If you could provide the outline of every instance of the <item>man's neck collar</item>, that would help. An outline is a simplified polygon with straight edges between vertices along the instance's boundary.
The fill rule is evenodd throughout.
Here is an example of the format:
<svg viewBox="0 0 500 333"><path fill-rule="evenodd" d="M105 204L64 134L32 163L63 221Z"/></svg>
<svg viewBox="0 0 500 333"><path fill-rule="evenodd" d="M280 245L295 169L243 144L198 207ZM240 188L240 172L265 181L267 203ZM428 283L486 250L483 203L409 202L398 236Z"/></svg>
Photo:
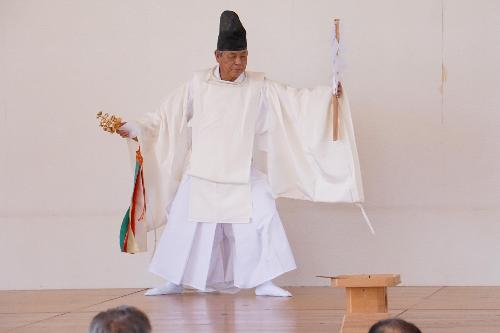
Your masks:
<svg viewBox="0 0 500 333"><path fill-rule="evenodd" d="M214 69L213 74L215 78L221 81L227 82L242 83L244 80L246 76L245 72L242 73L236 80L232 81L226 81L221 79L220 72L220 67L221 66L217 65L216 66Z"/></svg>

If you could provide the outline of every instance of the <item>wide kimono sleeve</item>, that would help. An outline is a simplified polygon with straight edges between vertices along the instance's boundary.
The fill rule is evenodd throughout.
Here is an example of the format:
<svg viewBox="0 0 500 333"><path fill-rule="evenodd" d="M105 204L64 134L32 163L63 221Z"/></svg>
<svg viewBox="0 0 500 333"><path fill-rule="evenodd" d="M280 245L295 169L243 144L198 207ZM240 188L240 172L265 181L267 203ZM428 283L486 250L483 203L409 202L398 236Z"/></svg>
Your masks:
<svg viewBox="0 0 500 333"><path fill-rule="evenodd" d="M137 137L143 159L145 196L146 202L146 218L148 230L155 229L165 224L167 220L167 208L172 201L182 178L190 146L189 131L187 124L189 113L189 84L185 84L169 94L157 112L147 114L136 121L140 128L140 132ZM137 149L137 144L131 141L131 149Z"/></svg>
<svg viewBox="0 0 500 333"><path fill-rule="evenodd" d="M321 202L336 202L355 203L364 201L358 156L348 100L344 92L343 97L339 99L340 128L340 136L338 141L332 141L333 118L331 107L332 91L330 87L319 87L311 89L298 89L268 80L266 80L264 95L267 111L267 130L261 135L258 146L265 150L264 162L270 185L274 196Z"/></svg>

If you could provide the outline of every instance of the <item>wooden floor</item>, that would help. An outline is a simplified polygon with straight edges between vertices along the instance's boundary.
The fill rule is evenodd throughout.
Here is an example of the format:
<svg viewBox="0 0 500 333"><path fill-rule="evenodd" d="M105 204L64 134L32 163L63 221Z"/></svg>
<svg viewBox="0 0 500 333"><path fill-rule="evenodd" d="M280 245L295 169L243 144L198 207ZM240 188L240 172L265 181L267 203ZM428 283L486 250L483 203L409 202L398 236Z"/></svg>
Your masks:
<svg viewBox="0 0 500 333"><path fill-rule="evenodd" d="M134 305L147 313L151 320L154 333L165 332L338 332L343 318L344 291L325 287L298 287L289 289L295 296L291 298L256 297L249 291L243 291L237 294L199 294L191 291L180 295L145 297L141 289L22 291L0 291L0 332L72 333L85 332L92 317L100 311L123 304ZM462 333L500 332L500 287L398 287L389 289L390 313L415 323L426 333Z"/></svg>

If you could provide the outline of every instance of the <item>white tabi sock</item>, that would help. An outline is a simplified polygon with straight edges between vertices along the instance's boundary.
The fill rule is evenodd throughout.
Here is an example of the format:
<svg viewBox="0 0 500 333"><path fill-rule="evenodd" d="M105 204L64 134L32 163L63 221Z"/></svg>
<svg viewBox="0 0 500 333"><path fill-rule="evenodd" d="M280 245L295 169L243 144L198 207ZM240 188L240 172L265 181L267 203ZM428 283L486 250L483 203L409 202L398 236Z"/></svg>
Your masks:
<svg viewBox="0 0 500 333"><path fill-rule="evenodd" d="M168 294L178 294L183 292L183 287L167 281L164 285L155 288L149 289L146 291L144 295L147 296L167 295Z"/></svg>
<svg viewBox="0 0 500 333"><path fill-rule="evenodd" d="M215 289L211 288L207 288L202 290L201 289L195 290L199 293L215 293L218 291Z"/></svg>
<svg viewBox="0 0 500 333"><path fill-rule="evenodd" d="M277 286L271 281L268 281L256 287L255 292L256 296L265 296L284 297L291 297L292 295L290 292Z"/></svg>

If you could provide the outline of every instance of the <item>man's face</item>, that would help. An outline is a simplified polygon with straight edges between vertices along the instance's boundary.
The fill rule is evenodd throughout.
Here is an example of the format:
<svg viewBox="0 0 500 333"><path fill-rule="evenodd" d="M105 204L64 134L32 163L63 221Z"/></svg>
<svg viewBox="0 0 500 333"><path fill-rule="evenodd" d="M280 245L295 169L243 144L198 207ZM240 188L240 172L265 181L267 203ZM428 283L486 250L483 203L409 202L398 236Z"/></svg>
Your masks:
<svg viewBox="0 0 500 333"><path fill-rule="evenodd" d="M247 63L248 52L246 49L241 51L215 51L215 56L220 68L220 74L222 80L231 81L235 80L245 71Z"/></svg>

